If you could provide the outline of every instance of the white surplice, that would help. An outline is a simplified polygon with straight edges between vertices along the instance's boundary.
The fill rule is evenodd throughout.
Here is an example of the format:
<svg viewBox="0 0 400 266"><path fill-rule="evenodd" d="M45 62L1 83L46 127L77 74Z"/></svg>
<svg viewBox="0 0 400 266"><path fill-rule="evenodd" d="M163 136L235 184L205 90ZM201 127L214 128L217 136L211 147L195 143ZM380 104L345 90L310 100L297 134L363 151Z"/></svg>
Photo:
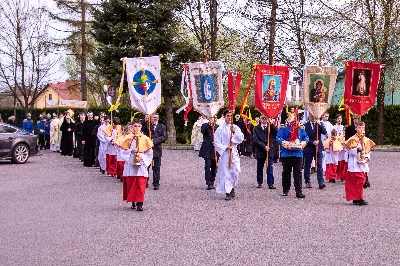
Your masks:
<svg viewBox="0 0 400 266"><path fill-rule="evenodd" d="M111 155L117 155L117 147L114 146L112 142L117 135L117 130L115 129L113 129L110 137L106 135L105 134L105 139L107 143L107 145L106 154Z"/></svg>
<svg viewBox="0 0 400 266"><path fill-rule="evenodd" d="M106 135L103 131L103 129L107 126L103 124L98 128L97 137L99 140L99 144L98 159L101 170L106 170L106 152L108 144L108 143L105 138L106 136Z"/></svg>
<svg viewBox="0 0 400 266"><path fill-rule="evenodd" d="M348 157L348 172L362 172L366 173L369 172L369 168L368 163L358 163L358 162L360 159L360 152L357 152L357 148L361 148L361 144L359 143L357 147L349 150L350 149L347 149ZM371 152L367 153L365 153L364 158L366 158L370 159L370 154Z"/></svg>
<svg viewBox="0 0 400 266"><path fill-rule="evenodd" d="M238 183L238 179L240 171L240 158L237 149L237 145L243 142L244 136L239 127L234 124L235 132L232 136L232 147L233 145L232 154L233 156L231 169L229 166L230 151L226 150L230 145L231 124L224 122L218 128L215 132L214 137L214 142L216 150L220 156L218 163L218 173L217 171L218 183L216 188L216 192L222 194L230 193L232 189L236 187Z"/></svg>
<svg viewBox="0 0 400 266"><path fill-rule="evenodd" d="M50 150L53 151L60 151L61 137L62 133L60 129L63 122L63 120L62 119L54 118L51 123L50 126Z"/></svg>
<svg viewBox="0 0 400 266"><path fill-rule="evenodd" d="M144 152L140 152L141 159L140 161L141 165L139 166L134 166L132 165L134 161L135 155L136 154L131 152L136 146L136 138L134 138L128 150L120 149L120 154L121 158L125 161L123 175L125 177L130 177L139 176L148 177L148 165L149 167L152 162L153 156L153 151L154 150L150 149L149 150Z"/></svg>
<svg viewBox="0 0 400 266"><path fill-rule="evenodd" d="M337 136L339 137L343 136L342 137L344 141L344 135L345 131L344 130L344 126L342 125L337 125L337 124L332 127L337 131ZM344 148L343 150L339 152L339 156L338 160L341 161L345 161L347 156L346 150Z"/></svg>
<svg viewBox="0 0 400 266"><path fill-rule="evenodd" d="M321 141L323 142L329 138L331 138L331 132L333 129L333 125L328 121L321 120L321 123L325 128L327 132L327 135L322 134L321 137ZM325 159L325 151L322 151L323 156L322 161L323 171L326 171L326 163L324 157Z"/></svg>

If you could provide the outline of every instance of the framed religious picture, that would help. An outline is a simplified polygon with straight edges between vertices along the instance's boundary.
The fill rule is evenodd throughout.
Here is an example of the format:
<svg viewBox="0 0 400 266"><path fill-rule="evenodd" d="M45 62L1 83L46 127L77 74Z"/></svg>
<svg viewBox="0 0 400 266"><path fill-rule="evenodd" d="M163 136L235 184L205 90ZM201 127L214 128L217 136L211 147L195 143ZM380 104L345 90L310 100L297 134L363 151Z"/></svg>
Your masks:
<svg viewBox="0 0 400 266"><path fill-rule="evenodd" d="M309 92L309 101L313 103L327 103L330 85L330 77L329 75L319 74L310 74Z"/></svg>
<svg viewBox="0 0 400 266"><path fill-rule="evenodd" d="M199 103L209 103L217 100L218 98L219 93L218 76L217 74L210 74L206 75L200 74L201 75L196 75L194 76L196 81L196 89L197 99Z"/></svg>
<svg viewBox="0 0 400 266"><path fill-rule="evenodd" d="M263 78L262 93L262 97L263 101L278 102L280 101L281 81L281 76L271 75L264 75Z"/></svg>
<svg viewBox="0 0 400 266"><path fill-rule="evenodd" d="M115 97L116 95L116 91L115 87L109 86L108 91L108 95L111 97Z"/></svg>
<svg viewBox="0 0 400 266"><path fill-rule="evenodd" d="M372 70L371 69L361 68L355 68L353 69L352 88L352 95L355 96L370 96L370 86L371 82Z"/></svg>

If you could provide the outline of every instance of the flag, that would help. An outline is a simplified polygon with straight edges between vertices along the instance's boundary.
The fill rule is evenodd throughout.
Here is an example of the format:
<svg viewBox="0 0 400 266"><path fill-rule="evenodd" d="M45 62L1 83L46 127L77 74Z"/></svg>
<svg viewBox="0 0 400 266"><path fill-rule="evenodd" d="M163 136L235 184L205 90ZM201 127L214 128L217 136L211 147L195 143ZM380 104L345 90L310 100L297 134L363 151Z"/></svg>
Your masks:
<svg viewBox="0 0 400 266"><path fill-rule="evenodd" d="M212 117L216 115L220 109L220 108L224 106L222 79L223 64L219 61L211 61L205 62L189 63L190 85L191 85L193 102L193 108L203 115L207 117Z"/></svg>
<svg viewBox="0 0 400 266"><path fill-rule="evenodd" d="M304 97L303 101L309 113L316 118L320 118L326 110L330 107L333 94L336 82L337 75L337 71L336 67L309 66L304 67Z"/></svg>
<svg viewBox="0 0 400 266"><path fill-rule="evenodd" d="M183 67L182 77L181 82L181 90L180 88L181 93L185 100L185 104L175 112L178 114L183 110L185 111L184 116L184 121L185 126L187 126L188 118L188 114L192 108L192 94L189 77L188 72L188 68L189 68L188 64L184 64Z"/></svg>
<svg viewBox="0 0 400 266"><path fill-rule="evenodd" d="M228 100L229 104L228 106L228 110L233 111L235 110L236 105L237 97L239 93L241 81L241 73L237 72L233 73L234 72L229 72L228 77Z"/></svg>
<svg viewBox="0 0 400 266"><path fill-rule="evenodd" d="M126 58L126 72L131 104L132 108L141 112L141 113L150 115L155 112L161 103L161 79L160 75L161 65L159 56L154 56L150 57Z"/></svg>
<svg viewBox="0 0 400 266"><path fill-rule="evenodd" d="M283 108L285 100L287 87L289 76L290 67L286 66L268 65L262 65L260 64L255 66L256 77L255 88L255 108L259 110L263 114L268 117L271 118L275 117Z"/></svg>
<svg viewBox="0 0 400 266"><path fill-rule="evenodd" d="M349 110L356 114L363 115L367 112L374 106L379 82L382 65L378 63L365 63L361 62L345 61L346 71L345 87L344 98L344 105L349 108Z"/></svg>

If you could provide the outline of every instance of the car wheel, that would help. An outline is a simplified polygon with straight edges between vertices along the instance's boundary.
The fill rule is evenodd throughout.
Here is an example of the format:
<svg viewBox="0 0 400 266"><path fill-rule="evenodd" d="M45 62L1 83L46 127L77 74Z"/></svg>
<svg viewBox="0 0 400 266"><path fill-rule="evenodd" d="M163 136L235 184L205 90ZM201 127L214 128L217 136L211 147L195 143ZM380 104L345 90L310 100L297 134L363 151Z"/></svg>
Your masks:
<svg viewBox="0 0 400 266"><path fill-rule="evenodd" d="M12 161L15 163L21 164L26 162L28 160L29 156L29 149L27 145L23 144L17 144L14 149L12 156Z"/></svg>

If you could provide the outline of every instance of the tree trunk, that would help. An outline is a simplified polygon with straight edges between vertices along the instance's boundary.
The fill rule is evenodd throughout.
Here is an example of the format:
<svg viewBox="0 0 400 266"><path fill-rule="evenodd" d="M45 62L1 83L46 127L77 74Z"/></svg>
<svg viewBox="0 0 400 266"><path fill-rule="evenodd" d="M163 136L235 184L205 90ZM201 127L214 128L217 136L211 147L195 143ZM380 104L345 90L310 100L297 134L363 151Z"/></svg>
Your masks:
<svg viewBox="0 0 400 266"><path fill-rule="evenodd" d="M383 145L384 143L384 123L385 125L384 116L384 109L385 89L385 71L382 71L380 76L380 80L377 93L377 132L376 141L378 145Z"/></svg>
<svg viewBox="0 0 400 266"><path fill-rule="evenodd" d="M86 60L87 62L86 54L86 50L87 46L86 41L86 5L84 0L81 0L81 52L81 87L82 101L86 101L87 100L86 79Z"/></svg>
<svg viewBox="0 0 400 266"><path fill-rule="evenodd" d="M217 43L218 24L217 15L217 0L210 0L210 31L211 35L210 46L210 56L212 61L213 61L217 60L217 55L216 51Z"/></svg>
<svg viewBox="0 0 400 266"><path fill-rule="evenodd" d="M167 140L168 144L176 144L176 131L174 123L173 111L172 102L172 97L164 97L164 101L166 118L167 136Z"/></svg>
<svg viewBox="0 0 400 266"><path fill-rule="evenodd" d="M266 2L270 2L272 6L271 9L271 14L269 22L270 30L268 50L268 54L269 64L272 65L274 64L274 51L275 47L276 27L276 22L278 5L277 0L271 0Z"/></svg>

